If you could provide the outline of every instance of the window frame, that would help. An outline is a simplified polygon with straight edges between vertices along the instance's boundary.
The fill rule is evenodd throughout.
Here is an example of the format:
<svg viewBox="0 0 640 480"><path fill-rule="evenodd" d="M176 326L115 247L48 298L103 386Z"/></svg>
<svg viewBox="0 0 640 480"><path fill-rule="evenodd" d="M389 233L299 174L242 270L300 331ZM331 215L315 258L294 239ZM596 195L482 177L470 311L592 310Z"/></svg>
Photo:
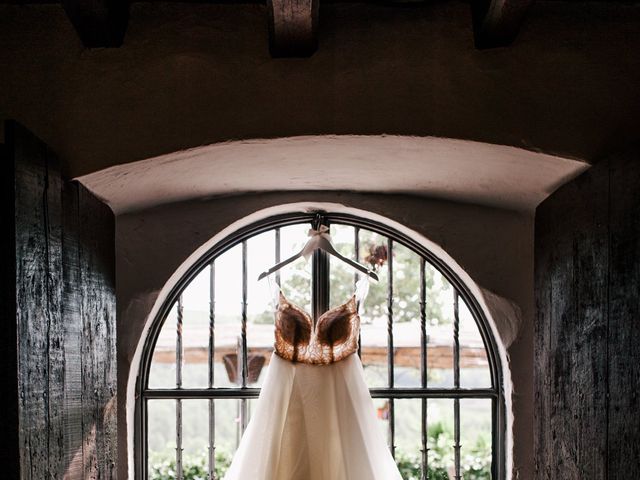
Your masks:
<svg viewBox="0 0 640 480"><path fill-rule="evenodd" d="M498 348L489 324L477 299L449 265L411 237L383 223L351 214L319 211L306 213L300 212L276 215L254 223L238 230L219 242L197 260L175 284L163 302L149 329L142 352L138 376L136 381L134 443L135 478L139 480L148 478L147 412L147 401L155 399L179 400L190 399L250 399L259 397L260 388L244 386L237 387L149 389L148 385L151 363L157 340L164 321L184 290L197 275L223 253L254 236L275 229L293 225L308 223L316 228L321 224L329 226L333 223L371 231L384 236L391 242L398 243L410 249L421 257L423 266L428 263L439 271L453 287L456 306L460 298L465 302L475 321L485 346L491 379L491 388L459 388L459 348L457 341L456 325L459 321L456 308L454 324L454 387L446 388L419 387L415 388L390 387L369 389L373 398L396 399L454 399L454 419L456 442L456 469L460 469L459 446L459 400L469 398L491 399L492 405L492 478L502 480L506 479L505 464L506 413L503 376ZM312 303L314 319L329 308L329 258L325 252L317 250L312 257ZM243 370L246 376L246 332L243 332ZM423 367L426 362L426 344L422 338L421 345ZM393 358L388 359L390 378L393 374ZM246 249L243 255L244 276L246 280ZM391 347L393 343L393 334L391 329L389 333ZM246 328L246 310L242 322ZM243 294L246 300L246 281ZM423 451L423 464L427 460ZM423 411L426 405L423 401Z"/></svg>

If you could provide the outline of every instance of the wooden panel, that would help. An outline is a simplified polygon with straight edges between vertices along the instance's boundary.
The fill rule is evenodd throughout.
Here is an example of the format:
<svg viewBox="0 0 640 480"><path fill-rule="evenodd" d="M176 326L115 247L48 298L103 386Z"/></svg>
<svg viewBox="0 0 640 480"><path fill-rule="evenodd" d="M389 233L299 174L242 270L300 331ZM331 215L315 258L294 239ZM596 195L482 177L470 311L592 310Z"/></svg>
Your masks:
<svg viewBox="0 0 640 480"><path fill-rule="evenodd" d="M602 435L606 428L606 317L608 261L607 252L607 191L608 181L606 168L597 167L586 175L564 187L539 207L536 216L536 304L537 308L535 353L536 449L537 478L552 479L560 478L581 480L603 478L606 464L606 436Z"/></svg>
<svg viewBox="0 0 640 480"><path fill-rule="evenodd" d="M82 355L83 359L83 384L85 451L94 448L94 467L97 472L97 478L111 479L116 477L115 460L117 456L116 429L116 328L115 303L115 255L114 246L115 230L113 214L109 208L97 199L80 184L76 184L78 191L79 217L79 250L80 282L79 281L83 331ZM86 432L93 432L93 437Z"/></svg>
<svg viewBox="0 0 640 480"><path fill-rule="evenodd" d="M536 214L536 334L535 357L535 448L536 478L546 479L565 478L571 479L640 478L640 421L638 396L640 382L640 165L634 157L616 156L597 165L570 184L561 189L539 207Z"/></svg>
<svg viewBox="0 0 640 480"><path fill-rule="evenodd" d="M313 54L317 48L317 29L319 13L319 0L267 0L267 7L269 18L269 38L270 52L273 57L307 57Z"/></svg>
<svg viewBox="0 0 640 480"><path fill-rule="evenodd" d="M609 377L608 468L608 479L640 478L640 165L637 156L622 156L611 162L610 233L611 243L610 247L609 326Z"/></svg>
<svg viewBox="0 0 640 480"><path fill-rule="evenodd" d="M83 407L83 386L82 355L81 348L83 337L82 318L80 304L80 289L76 287L80 284L79 247L77 233L79 229L79 218L77 188L75 184L65 183L63 191L63 261L64 265L63 276L63 317L66 323L65 338L65 365L66 369L64 406L66 414L66 421L64 427L66 476L70 479L92 478L85 469L85 459L83 453L84 430L83 420L84 416Z"/></svg>
<svg viewBox="0 0 640 480"><path fill-rule="evenodd" d="M63 374L60 304L61 292L61 181L56 159L46 146L21 127L14 124L9 127L15 171L16 315L18 339L18 368L20 420L20 452L23 478L48 478L50 473L56 478L61 471L60 456L62 437L60 412Z"/></svg>
<svg viewBox="0 0 640 480"><path fill-rule="evenodd" d="M3 433L0 437L0 463L3 467L3 473L8 478L19 478L20 474L18 424L18 412L17 349L17 336L15 316L16 309L15 258L15 230L14 225L15 211L14 196L15 192L14 183L14 164L8 153L8 149L0 143L0 159L2 167L2 173L0 177L0 223L4 232L0 236L0 249L2 256L0 263L0 316L2 328L0 328L0 361L2 365L0 369L0 381L3 387L0 397L0 407L3 413Z"/></svg>
<svg viewBox="0 0 640 480"><path fill-rule="evenodd" d="M11 374L17 379L18 419L12 430L19 438L20 472L10 478L34 479L56 478L68 480L94 478L115 479L116 441L116 389L114 259L114 221L111 211L79 184L62 181L55 157L47 147L24 128L12 123L7 130L11 163L15 168L11 202L14 206L14 216L7 221L15 226L15 255L8 262L13 264L14 308L5 318L17 327L13 336L17 343L17 364ZM11 298L2 300L11 306Z"/></svg>
<svg viewBox="0 0 640 480"><path fill-rule="evenodd" d="M474 39L476 47L482 49L508 46L514 41L520 29L520 27L533 0L472 0L471 4L472 8L472 14L474 35Z"/></svg>
<svg viewBox="0 0 640 480"><path fill-rule="evenodd" d="M89 48L110 47L118 47L122 44L128 23L129 11L129 0L62 0L62 5L85 47Z"/></svg>

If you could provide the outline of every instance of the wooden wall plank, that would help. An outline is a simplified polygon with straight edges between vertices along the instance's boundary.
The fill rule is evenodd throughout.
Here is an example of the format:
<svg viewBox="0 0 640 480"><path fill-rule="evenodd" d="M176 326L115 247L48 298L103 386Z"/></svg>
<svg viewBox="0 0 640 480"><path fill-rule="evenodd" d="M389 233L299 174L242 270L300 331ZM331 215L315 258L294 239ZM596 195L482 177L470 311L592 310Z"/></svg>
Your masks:
<svg viewBox="0 0 640 480"><path fill-rule="evenodd" d="M115 230L112 212L81 185L62 181L55 155L39 140L21 126L11 123L7 130L12 169L8 167L7 196L14 208L3 212L3 217L14 229L13 241L5 240L8 266L3 269L3 283L13 284L2 297L2 304L11 308L3 318L15 327L13 333L8 327L2 338L5 343L15 342L13 377L18 379L12 392L17 413L7 437L15 436L13 455L19 458L19 468L11 478L81 480L92 479L112 479L116 477L116 360L114 246Z"/></svg>
<svg viewBox="0 0 640 480"><path fill-rule="evenodd" d="M609 328L608 332L609 346L608 381L609 389L608 436L608 479L640 478L640 165L638 155L623 155L611 162L610 233L610 243Z"/></svg>
<svg viewBox="0 0 640 480"><path fill-rule="evenodd" d="M515 40L529 8L533 4L533 0L471 0L475 47L480 49L500 47L505 47L509 45Z"/></svg>
<svg viewBox="0 0 640 480"><path fill-rule="evenodd" d="M618 155L600 163L574 181L560 189L539 207L536 213L536 310L535 381L535 451L536 479L562 479L640 478L640 420L638 398L640 387L640 165L633 156Z"/></svg>
<svg viewBox="0 0 640 480"><path fill-rule="evenodd" d="M536 438L538 478L557 478L578 479L603 478L606 464L606 438L599 433L606 429L606 317L608 261L607 256L607 169L597 167L591 173L564 187L538 209L536 217L536 302L537 308L535 357L536 361Z"/></svg>
<svg viewBox="0 0 640 480"><path fill-rule="evenodd" d="M317 36L319 13L319 0L267 0L267 5L269 32L269 40L270 52L273 57L309 57L317 50L318 43Z"/></svg>
<svg viewBox="0 0 640 480"><path fill-rule="evenodd" d="M13 124L13 152L15 164L16 296L17 307L16 316L19 345L18 360L19 364L20 432L22 475L29 478L49 478L50 471L57 473L60 436L59 428L60 419L56 412L59 407L60 388L56 384L60 374L60 346L61 245L61 188L59 171L55 158L45 145L23 128Z"/></svg>
<svg viewBox="0 0 640 480"><path fill-rule="evenodd" d="M80 284L79 265L79 245L77 232L79 231L78 189L74 183L65 183L63 190L63 261L64 265L63 274L63 305L62 310L66 325L65 334L65 396L64 401L66 418L64 428L65 452L65 478L71 480L91 478L85 470L85 464L83 444L84 439L83 422L83 392L82 387L83 379L81 346L83 334L80 304L80 289L76 287Z"/></svg>
<svg viewBox="0 0 640 480"><path fill-rule="evenodd" d="M62 5L70 21L76 30L84 46L88 48L117 47L122 45L126 31L129 17L129 0L62 0Z"/></svg>
<svg viewBox="0 0 640 480"><path fill-rule="evenodd" d="M16 307L16 296L15 229L15 198L15 175L13 157L8 154L11 145L0 145L0 157L2 172L0 176L0 223L4 231L0 238L0 250L2 257L0 264L0 360L2 367L0 371L0 381L3 386L3 393L0 397L0 407L3 413L3 433L0 437L0 462L3 466L3 473L9 478L20 478L19 443L19 424L17 367L18 369L17 326L15 317ZM11 134L7 131L4 138L11 139Z"/></svg>
<svg viewBox="0 0 640 480"><path fill-rule="evenodd" d="M95 450L94 465L98 478L114 478L116 474L115 460L117 455L116 430L116 332L115 299L115 252L114 248L115 228L114 218L110 209L96 198L82 185L77 184L79 203L79 223L81 292L81 310L83 319L85 359L85 372L83 376L85 399L89 402L86 406L86 423L92 423L95 430L94 446Z"/></svg>

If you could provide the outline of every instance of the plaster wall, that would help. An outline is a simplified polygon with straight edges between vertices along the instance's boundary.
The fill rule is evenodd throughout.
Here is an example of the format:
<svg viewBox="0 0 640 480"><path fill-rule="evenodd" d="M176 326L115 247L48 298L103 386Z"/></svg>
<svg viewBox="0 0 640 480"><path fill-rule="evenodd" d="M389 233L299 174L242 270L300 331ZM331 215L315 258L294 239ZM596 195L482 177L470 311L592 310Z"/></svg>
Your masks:
<svg viewBox="0 0 640 480"><path fill-rule="evenodd" d="M308 59L271 59L268 52L267 17L264 5L166 2L133 2L129 27L122 47L115 49L84 49L60 5L0 4L0 121L12 117L33 131L66 160L67 177L72 178L118 164L234 139L267 138L328 134L369 135L390 134L445 137L511 146L571 158L592 160L639 137L637 120L640 116L640 5L614 2L535 1L515 43L508 48L481 50L474 49L468 1L395 2L321 3L318 52Z"/></svg>
<svg viewBox="0 0 640 480"><path fill-rule="evenodd" d="M265 208L300 202L331 202L381 215L397 222L423 235L444 249L479 286L511 301L520 312L522 322L515 327L503 323L500 333L506 343L513 383L512 406L514 415L513 432L513 478L533 479L532 449L533 401L532 389L533 367L533 222L532 215L493 208L402 195L364 194L333 192L289 192L222 197L167 205L118 217L116 227L118 320L118 400L120 405L125 406L128 378L138 373L129 369L145 325L162 289L166 283L193 253L215 235L234 222ZM119 455L119 479L127 478L128 434L126 408L120 408L118 413ZM489 303L505 305L489 295Z"/></svg>

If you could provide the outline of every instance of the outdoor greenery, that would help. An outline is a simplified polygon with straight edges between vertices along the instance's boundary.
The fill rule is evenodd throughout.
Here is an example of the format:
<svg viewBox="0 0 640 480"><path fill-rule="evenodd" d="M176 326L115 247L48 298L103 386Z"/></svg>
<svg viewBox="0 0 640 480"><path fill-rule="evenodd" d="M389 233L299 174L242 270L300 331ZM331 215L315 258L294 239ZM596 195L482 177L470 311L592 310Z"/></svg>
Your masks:
<svg viewBox="0 0 640 480"><path fill-rule="evenodd" d="M449 480L453 478L451 467L453 463L453 434L450 428L438 421L429 427L428 431L429 459L428 476L429 480ZM486 437L480 436L471 450L471 454L463 456L461 464L462 476L463 480L489 480L491 476L491 447ZM166 452L162 454L154 454L150 456L150 480L176 480L176 465L174 456ZM412 453L396 449L396 461L402 476L404 480L421 480L421 459L419 453ZM184 456L183 463L184 480L208 480L207 452L203 451L200 456ZM231 455L223 451L216 451L216 479L222 479L230 465Z"/></svg>

